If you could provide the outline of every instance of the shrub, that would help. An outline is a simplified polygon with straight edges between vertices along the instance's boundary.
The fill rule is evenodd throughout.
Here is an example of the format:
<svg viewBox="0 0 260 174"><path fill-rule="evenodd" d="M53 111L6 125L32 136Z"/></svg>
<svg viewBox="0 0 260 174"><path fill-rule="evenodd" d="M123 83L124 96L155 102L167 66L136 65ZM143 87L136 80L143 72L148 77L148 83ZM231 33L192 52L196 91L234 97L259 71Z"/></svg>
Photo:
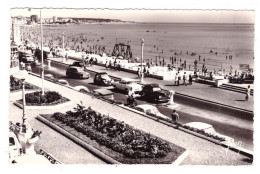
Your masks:
<svg viewBox="0 0 260 174"><path fill-rule="evenodd" d="M52 103L61 99L63 97L60 94L54 91L46 91L44 95L41 94L41 91L37 91L35 92L26 94L25 96L27 104L28 103Z"/></svg>

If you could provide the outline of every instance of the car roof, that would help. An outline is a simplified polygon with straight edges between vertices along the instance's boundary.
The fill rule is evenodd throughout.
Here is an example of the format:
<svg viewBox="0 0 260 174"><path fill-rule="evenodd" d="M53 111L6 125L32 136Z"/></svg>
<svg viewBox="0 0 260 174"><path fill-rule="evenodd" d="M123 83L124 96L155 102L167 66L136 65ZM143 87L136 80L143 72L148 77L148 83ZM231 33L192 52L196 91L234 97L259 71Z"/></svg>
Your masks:
<svg viewBox="0 0 260 174"><path fill-rule="evenodd" d="M102 95L109 95L113 94L113 92L107 89L97 89L93 91L96 92Z"/></svg>
<svg viewBox="0 0 260 174"><path fill-rule="evenodd" d="M197 129L204 130L202 129L207 129L213 127L212 125L206 123L200 122L191 122L184 125L186 125Z"/></svg>
<svg viewBox="0 0 260 174"><path fill-rule="evenodd" d="M81 69L81 67L73 66L68 67L71 69L73 68L79 70L77 69Z"/></svg>
<svg viewBox="0 0 260 174"><path fill-rule="evenodd" d="M121 80L128 81L140 81L137 79L125 78L121 78Z"/></svg>
<svg viewBox="0 0 260 174"><path fill-rule="evenodd" d="M159 87L159 84L154 83L150 84L146 84L145 86L146 86Z"/></svg>
<svg viewBox="0 0 260 174"><path fill-rule="evenodd" d="M143 104L135 106L141 108L145 110L150 109L152 109L157 108L155 106L147 104Z"/></svg>
<svg viewBox="0 0 260 174"><path fill-rule="evenodd" d="M97 72L99 73L95 73L98 74L108 74L105 72Z"/></svg>

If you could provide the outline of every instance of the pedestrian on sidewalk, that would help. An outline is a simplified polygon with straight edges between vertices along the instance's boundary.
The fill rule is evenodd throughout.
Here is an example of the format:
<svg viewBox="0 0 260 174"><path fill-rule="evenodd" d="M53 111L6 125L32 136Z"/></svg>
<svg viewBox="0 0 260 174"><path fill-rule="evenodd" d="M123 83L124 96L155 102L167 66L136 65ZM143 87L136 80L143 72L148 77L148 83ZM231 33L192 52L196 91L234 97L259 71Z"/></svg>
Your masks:
<svg viewBox="0 0 260 174"><path fill-rule="evenodd" d="M174 81L175 81L174 84L174 86L177 86L178 84L178 74L176 73Z"/></svg>
<svg viewBox="0 0 260 174"><path fill-rule="evenodd" d="M145 79L146 76L146 67L144 65L143 73Z"/></svg>
<svg viewBox="0 0 260 174"><path fill-rule="evenodd" d="M109 68L112 69L112 63L110 59L109 64Z"/></svg>
<svg viewBox="0 0 260 174"><path fill-rule="evenodd" d="M181 77L179 71L178 74L177 86L181 85L180 84Z"/></svg>
<svg viewBox="0 0 260 174"><path fill-rule="evenodd" d="M173 122L173 124L177 124L179 121L179 115L174 108L172 115L171 113L172 124Z"/></svg>
<svg viewBox="0 0 260 174"><path fill-rule="evenodd" d="M106 69L108 69L109 65L108 60L106 60L105 65Z"/></svg>
<svg viewBox="0 0 260 174"><path fill-rule="evenodd" d="M250 97L250 85L248 85L248 88L246 90L246 95L245 99L247 102Z"/></svg>
<svg viewBox="0 0 260 174"><path fill-rule="evenodd" d="M183 77L183 85L187 86L186 79L186 72L184 72Z"/></svg>
<svg viewBox="0 0 260 174"><path fill-rule="evenodd" d="M114 69L116 72L116 67L117 63L115 58L114 65Z"/></svg>
<svg viewBox="0 0 260 174"><path fill-rule="evenodd" d="M141 77L141 72L140 68L138 68L137 73L138 75L138 79L142 78Z"/></svg>
<svg viewBox="0 0 260 174"><path fill-rule="evenodd" d="M190 73L189 76L189 85L192 85L192 77Z"/></svg>

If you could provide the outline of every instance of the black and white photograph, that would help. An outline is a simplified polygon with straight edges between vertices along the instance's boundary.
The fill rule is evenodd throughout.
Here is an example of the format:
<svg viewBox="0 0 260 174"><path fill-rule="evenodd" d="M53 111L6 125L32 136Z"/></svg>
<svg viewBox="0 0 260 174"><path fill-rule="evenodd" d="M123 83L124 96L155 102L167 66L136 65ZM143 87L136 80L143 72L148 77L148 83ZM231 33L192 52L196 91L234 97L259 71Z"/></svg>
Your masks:
<svg viewBox="0 0 260 174"><path fill-rule="evenodd" d="M7 148L9 165L26 164L40 164L61 165L66 164L101 165L141 165L139 164L182 166L254 166L255 144L255 104L255 44L255 9L181 9L171 8L167 9L131 8L89 8L86 3L80 8L58 7L44 6L40 7L26 6L9 8L9 26L1 26L9 29L9 43L8 72L5 72L7 79L4 83L8 88L9 97L8 110L8 127L9 143Z"/></svg>

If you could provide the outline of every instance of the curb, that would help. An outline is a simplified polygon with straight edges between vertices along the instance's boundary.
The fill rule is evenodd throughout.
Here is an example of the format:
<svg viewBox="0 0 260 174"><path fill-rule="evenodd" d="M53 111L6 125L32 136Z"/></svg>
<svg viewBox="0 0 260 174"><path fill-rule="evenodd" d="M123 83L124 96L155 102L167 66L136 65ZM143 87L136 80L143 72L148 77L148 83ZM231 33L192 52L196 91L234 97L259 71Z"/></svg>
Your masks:
<svg viewBox="0 0 260 174"><path fill-rule="evenodd" d="M110 164L122 164L108 156L100 151L94 148L80 139L68 132L64 130L58 126L50 122L41 116L39 115L37 115L36 119L37 119L50 127L60 133L74 142L79 145L83 147L90 152L106 162L108 162Z"/></svg>
<svg viewBox="0 0 260 174"><path fill-rule="evenodd" d="M71 100L66 102L65 103L53 105L47 106L27 106L26 104L26 109L32 110L35 109L56 109L70 105L72 105L72 101ZM23 105L17 102L14 102L13 104L21 109L23 109Z"/></svg>
<svg viewBox="0 0 260 174"><path fill-rule="evenodd" d="M179 157L171 164L175 166L179 165L187 158L189 154L189 150L187 150L183 153L181 153L183 154L179 156Z"/></svg>

